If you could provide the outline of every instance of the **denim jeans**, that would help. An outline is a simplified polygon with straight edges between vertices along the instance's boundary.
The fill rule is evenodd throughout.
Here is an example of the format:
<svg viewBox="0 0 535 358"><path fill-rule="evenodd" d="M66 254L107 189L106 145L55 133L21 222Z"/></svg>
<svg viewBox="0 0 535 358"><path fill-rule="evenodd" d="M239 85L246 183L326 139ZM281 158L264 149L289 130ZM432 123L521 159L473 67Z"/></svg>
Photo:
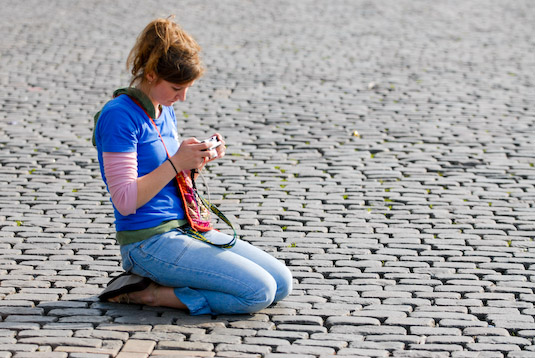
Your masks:
<svg viewBox="0 0 535 358"><path fill-rule="evenodd" d="M121 253L123 261L123 268L140 276L147 277L161 285L174 288L174 293L181 302L186 305L192 315L209 314L236 314L256 312L285 297L292 291L292 276L288 268L276 258L244 241L238 240L231 249L223 249L190 237L179 228L166 233L157 235L143 241L121 246ZM229 235L213 230L202 234L209 239L214 235Z"/></svg>

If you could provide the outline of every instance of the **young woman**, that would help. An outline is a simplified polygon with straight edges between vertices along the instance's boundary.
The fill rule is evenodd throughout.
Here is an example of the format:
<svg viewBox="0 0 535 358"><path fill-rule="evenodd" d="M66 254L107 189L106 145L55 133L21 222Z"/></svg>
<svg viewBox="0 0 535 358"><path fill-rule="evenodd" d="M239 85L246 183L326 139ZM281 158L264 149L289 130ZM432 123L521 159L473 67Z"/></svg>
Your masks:
<svg viewBox="0 0 535 358"><path fill-rule="evenodd" d="M200 46L171 19L157 19L148 24L139 36L127 59L133 77L130 87L115 91L114 96L95 117L94 143L96 144L102 177L110 193L114 209L117 237L126 274L111 282L100 297L111 302L124 302L186 309L193 315L247 313L258 311L286 297L291 292L292 276L287 267L269 254L239 239L233 247L224 249L194 238L188 234L188 225L175 179L176 172L195 170L200 171L208 162L222 158L225 154L225 142L220 134L214 133L221 145L211 150L211 144L188 138L179 143L176 117L172 106L176 101L185 101L187 92L202 75L204 70L199 56ZM232 237L214 230L202 233L209 241L229 241Z"/></svg>

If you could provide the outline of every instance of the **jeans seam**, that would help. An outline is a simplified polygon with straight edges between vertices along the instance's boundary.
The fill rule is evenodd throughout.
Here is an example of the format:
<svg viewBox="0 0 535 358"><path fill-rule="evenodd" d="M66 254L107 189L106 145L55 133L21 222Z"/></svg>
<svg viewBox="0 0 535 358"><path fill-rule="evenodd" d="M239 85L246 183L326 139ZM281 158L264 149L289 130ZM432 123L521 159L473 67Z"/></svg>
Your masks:
<svg viewBox="0 0 535 358"><path fill-rule="evenodd" d="M257 291L252 287L245 281L241 280L238 280L231 276L222 275L214 271L207 271L179 265L175 262L176 263L167 262L156 257L150 254L145 252L139 248L144 255L152 260L157 261L165 265L173 266L187 272L199 274L209 274L223 280L227 280L246 288L249 293L254 295ZM152 272L147 270L148 269L143 268L143 270L151 275L151 280L152 278L154 282L156 277ZM138 267L142 267L137 263L136 263ZM133 262L137 262L135 260L131 259ZM193 289L197 287L192 286ZM184 255L182 253L181 257Z"/></svg>

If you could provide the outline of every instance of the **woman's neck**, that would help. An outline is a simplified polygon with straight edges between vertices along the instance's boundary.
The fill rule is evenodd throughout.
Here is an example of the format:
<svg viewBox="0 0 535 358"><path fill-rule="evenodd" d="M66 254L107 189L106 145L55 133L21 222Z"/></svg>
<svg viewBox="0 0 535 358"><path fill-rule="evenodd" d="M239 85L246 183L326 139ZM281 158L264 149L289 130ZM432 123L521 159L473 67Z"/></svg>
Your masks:
<svg viewBox="0 0 535 358"><path fill-rule="evenodd" d="M155 113L155 118L157 118L160 116L162 107L161 106L158 102L154 100L150 94L150 90L151 88L149 84L144 81L135 86L137 87L136 88L142 91L150 100L154 107Z"/></svg>

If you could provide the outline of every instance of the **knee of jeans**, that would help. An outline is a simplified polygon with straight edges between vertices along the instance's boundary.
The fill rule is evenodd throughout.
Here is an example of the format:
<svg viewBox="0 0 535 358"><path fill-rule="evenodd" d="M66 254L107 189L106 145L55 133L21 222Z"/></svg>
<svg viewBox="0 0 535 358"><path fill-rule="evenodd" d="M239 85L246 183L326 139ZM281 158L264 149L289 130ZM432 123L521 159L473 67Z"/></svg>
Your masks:
<svg viewBox="0 0 535 358"><path fill-rule="evenodd" d="M280 275L277 279L277 289L275 297L273 302L277 302L288 296L291 292L293 288L293 277L290 270L285 266L284 269L280 274Z"/></svg>
<svg viewBox="0 0 535 358"><path fill-rule="evenodd" d="M251 296L247 298L247 307L246 309L247 313L252 313L260 310L267 307L274 302L277 291L277 284L273 278L269 277L262 285L256 288L255 292L253 292Z"/></svg>

